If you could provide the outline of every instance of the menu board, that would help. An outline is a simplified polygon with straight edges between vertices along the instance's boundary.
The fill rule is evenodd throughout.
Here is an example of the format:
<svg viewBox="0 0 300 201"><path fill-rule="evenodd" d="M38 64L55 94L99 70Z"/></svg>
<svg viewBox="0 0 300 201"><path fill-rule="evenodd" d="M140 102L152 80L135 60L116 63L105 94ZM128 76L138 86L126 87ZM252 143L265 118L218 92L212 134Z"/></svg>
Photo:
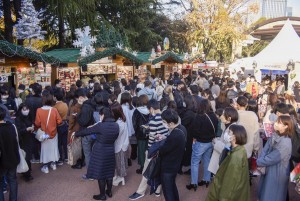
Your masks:
<svg viewBox="0 0 300 201"><path fill-rule="evenodd" d="M39 83L44 89L47 86L51 86L51 68L45 71L38 67L27 67L25 68L18 68L17 71L16 75L17 81L17 85L24 84L26 88L29 88L29 85L35 83L35 82Z"/></svg>
<svg viewBox="0 0 300 201"><path fill-rule="evenodd" d="M117 65L113 63L107 64L102 64L96 63L94 64L88 64L87 67L87 71L82 71L81 69L81 75L93 75L110 74L115 74L116 72Z"/></svg>
<svg viewBox="0 0 300 201"><path fill-rule="evenodd" d="M29 85L35 83L36 81L36 75L35 75L36 73L35 68L31 68L27 67L25 68L18 68L17 71L16 75L17 79L17 81L18 85L22 84L25 85L26 88L29 88Z"/></svg>
<svg viewBox="0 0 300 201"><path fill-rule="evenodd" d="M69 91L71 86L71 85L76 83L76 81L80 79L80 72L79 67L70 68L70 67L68 68L58 68L58 72L57 70L58 75L57 76L59 80L61 80L62 87L67 91Z"/></svg>
<svg viewBox="0 0 300 201"><path fill-rule="evenodd" d="M117 71L117 78L119 79L126 78L124 79L129 80L133 79L133 66L118 66Z"/></svg>

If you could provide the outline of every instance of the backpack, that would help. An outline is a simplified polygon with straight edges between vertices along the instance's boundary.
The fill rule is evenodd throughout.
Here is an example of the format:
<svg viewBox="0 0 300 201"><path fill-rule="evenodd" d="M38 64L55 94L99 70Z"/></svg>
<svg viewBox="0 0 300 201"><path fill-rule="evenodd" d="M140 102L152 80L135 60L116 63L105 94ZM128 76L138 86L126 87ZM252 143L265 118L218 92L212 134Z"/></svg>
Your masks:
<svg viewBox="0 0 300 201"><path fill-rule="evenodd" d="M93 115L94 111L94 109L90 104L86 103L85 102L82 106L81 111L78 116L77 121L80 126L84 128L89 126L92 125L93 125L94 121Z"/></svg>
<svg viewBox="0 0 300 201"><path fill-rule="evenodd" d="M295 133L291 140L292 142L292 153L291 158L294 162L299 163L300 161L300 129L298 123L295 127Z"/></svg>

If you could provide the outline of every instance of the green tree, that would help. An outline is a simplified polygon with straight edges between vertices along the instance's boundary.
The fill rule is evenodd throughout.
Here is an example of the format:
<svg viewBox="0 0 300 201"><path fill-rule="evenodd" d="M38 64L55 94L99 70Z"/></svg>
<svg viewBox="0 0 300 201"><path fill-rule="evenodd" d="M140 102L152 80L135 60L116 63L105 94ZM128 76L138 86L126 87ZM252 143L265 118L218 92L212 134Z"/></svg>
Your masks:
<svg viewBox="0 0 300 201"><path fill-rule="evenodd" d="M187 14L186 19L190 26L190 30L188 33L189 37L190 45L194 45L198 44L201 48L202 46L202 50L207 56L207 58L216 59L220 60L222 62L224 59L229 58L232 51L232 44L239 41L243 39L245 30L244 16L247 14L240 9L249 1L247 0L209 0L205 1L201 0L190 0L192 8L191 12Z"/></svg>

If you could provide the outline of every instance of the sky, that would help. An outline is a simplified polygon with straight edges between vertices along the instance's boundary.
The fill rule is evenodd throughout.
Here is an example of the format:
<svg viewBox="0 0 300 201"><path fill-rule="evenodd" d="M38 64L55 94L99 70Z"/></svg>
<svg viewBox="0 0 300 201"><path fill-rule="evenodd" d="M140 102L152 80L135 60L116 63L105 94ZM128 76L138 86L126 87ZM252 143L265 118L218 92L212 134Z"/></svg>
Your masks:
<svg viewBox="0 0 300 201"><path fill-rule="evenodd" d="M293 16L295 16L300 17L300 0L288 0L288 6L293 7Z"/></svg>

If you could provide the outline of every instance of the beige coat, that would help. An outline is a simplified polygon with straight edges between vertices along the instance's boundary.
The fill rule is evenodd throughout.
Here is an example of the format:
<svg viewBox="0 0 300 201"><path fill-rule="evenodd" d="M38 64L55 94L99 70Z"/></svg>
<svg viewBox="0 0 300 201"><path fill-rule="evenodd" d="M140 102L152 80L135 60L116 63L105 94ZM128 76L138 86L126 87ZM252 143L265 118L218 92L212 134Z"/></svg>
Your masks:
<svg viewBox="0 0 300 201"><path fill-rule="evenodd" d="M247 133L247 143L244 145L247 153L247 157L249 158L251 157L254 146L258 146L254 144L255 135L259 135L259 124L257 115L254 112L250 111L240 110L238 111L239 117L238 124L244 126L245 129Z"/></svg>

